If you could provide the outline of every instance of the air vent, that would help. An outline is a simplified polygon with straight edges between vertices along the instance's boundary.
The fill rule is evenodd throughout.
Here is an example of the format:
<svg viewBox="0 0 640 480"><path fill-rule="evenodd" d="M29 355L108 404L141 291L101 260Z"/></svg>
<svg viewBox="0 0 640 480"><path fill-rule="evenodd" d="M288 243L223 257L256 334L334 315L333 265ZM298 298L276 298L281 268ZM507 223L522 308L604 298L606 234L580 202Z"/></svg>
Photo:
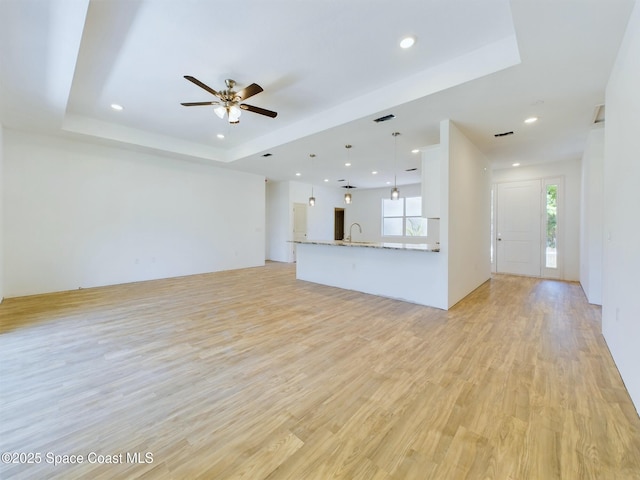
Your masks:
<svg viewBox="0 0 640 480"><path fill-rule="evenodd" d="M417 171L417 166L416 168L412 168L404 170L407 172L410 172Z"/></svg>
<svg viewBox="0 0 640 480"><path fill-rule="evenodd" d="M494 134L494 137L502 137L510 135L512 135L515 133L512 131L508 131L510 132L506 132Z"/></svg>
<svg viewBox="0 0 640 480"><path fill-rule="evenodd" d="M342 188L349 189L358 188L352 185L345 185L343 186L342 187Z"/></svg>
<svg viewBox="0 0 640 480"><path fill-rule="evenodd" d="M273 155L270 153L266 153L261 156L265 157L269 157Z"/></svg>
<svg viewBox="0 0 640 480"><path fill-rule="evenodd" d="M384 122L392 119L395 118L395 115L391 114L390 114L374 119L373 121L377 123Z"/></svg>
<svg viewBox="0 0 640 480"><path fill-rule="evenodd" d="M593 124L597 124L604 123L605 121L605 106L604 104L600 104L595 107L592 122Z"/></svg>

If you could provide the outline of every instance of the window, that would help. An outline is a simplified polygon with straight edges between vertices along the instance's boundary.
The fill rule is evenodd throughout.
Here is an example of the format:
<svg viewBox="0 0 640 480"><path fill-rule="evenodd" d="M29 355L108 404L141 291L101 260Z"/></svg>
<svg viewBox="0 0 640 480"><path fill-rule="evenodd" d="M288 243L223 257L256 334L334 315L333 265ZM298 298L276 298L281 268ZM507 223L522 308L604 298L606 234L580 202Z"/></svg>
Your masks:
<svg viewBox="0 0 640 480"><path fill-rule="evenodd" d="M562 230L563 208L563 191L564 181L563 177L543 178L542 201L542 233L541 237L542 257L542 267L541 275L546 278L562 278Z"/></svg>
<svg viewBox="0 0 640 480"><path fill-rule="evenodd" d="M422 201L421 197L407 197L396 200L382 199L382 236L409 237L426 237L427 233L427 223L426 219L421 217L422 211Z"/></svg>
<svg viewBox="0 0 640 480"><path fill-rule="evenodd" d="M558 185L552 184L546 184L546 237L545 260L545 268L557 268L557 201Z"/></svg>

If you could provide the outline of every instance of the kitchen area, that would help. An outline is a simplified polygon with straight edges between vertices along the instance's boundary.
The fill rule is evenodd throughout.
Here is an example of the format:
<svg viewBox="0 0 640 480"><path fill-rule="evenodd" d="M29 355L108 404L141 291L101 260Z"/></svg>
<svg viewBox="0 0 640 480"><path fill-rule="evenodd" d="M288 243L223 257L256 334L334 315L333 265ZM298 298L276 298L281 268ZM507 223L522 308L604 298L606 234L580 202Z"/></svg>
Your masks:
<svg viewBox="0 0 640 480"><path fill-rule="evenodd" d="M450 120L442 120L440 127L440 144L421 148L422 162L419 184L401 186L401 195L422 197L422 216L428 219L427 236L414 238L404 237L399 241L383 236L381 208L382 200L388 197L388 189L352 191L353 202L346 205L342 203L342 191L335 192L326 208L319 209L324 191L316 189L317 205L308 209L307 230L302 238L284 238L286 244L296 249L291 261L296 261L296 279L397 299L446 310L490 278L490 175L487 159ZM344 208L344 239L333 239L333 222L334 208ZM299 186L287 186L290 200Z"/></svg>

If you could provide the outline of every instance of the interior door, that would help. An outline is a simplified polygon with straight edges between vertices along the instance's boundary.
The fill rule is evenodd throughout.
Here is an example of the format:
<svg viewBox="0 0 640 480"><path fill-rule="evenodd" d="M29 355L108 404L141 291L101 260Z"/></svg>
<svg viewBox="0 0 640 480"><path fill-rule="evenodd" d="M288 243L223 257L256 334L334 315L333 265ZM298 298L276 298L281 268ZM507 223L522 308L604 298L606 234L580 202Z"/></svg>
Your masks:
<svg viewBox="0 0 640 480"><path fill-rule="evenodd" d="M496 269L498 273L505 273L532 276L541 276L541 179L497 184L496 204L497 208L496 249Z"/></svg>
<svg viewBox="0 0 640 480"><path fill-rule="evenodd" d="M299 241L306 240L307 236L307 205L304 203L293 203L293 241ZM292 256L294 263L296 260L296 253L295 244L293 244Z"/></svg>

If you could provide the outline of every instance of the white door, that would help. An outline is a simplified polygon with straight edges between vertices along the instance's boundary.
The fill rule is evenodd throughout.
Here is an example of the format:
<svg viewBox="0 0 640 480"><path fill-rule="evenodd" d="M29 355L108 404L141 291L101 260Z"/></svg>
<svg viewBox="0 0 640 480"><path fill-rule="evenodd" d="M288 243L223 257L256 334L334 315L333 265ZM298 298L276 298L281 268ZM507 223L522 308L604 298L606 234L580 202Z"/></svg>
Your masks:
<svg viewBox="0 0 640 480"><path fill-rule="evenodd" d="M541 179L497 184L497 194L496 203L497 207L496 250L496 269L498 273L506 273L531 276L541 276Z"/></svg>
<svg viewBox="0 0 640 480"><path fill-rule="evenodd" d="M293 241L299 241L306 240L307 236L307 205L304 203L293 203ZM296 260L296 253L295 244L293 244L292 256L294 263Z"/></svg>

